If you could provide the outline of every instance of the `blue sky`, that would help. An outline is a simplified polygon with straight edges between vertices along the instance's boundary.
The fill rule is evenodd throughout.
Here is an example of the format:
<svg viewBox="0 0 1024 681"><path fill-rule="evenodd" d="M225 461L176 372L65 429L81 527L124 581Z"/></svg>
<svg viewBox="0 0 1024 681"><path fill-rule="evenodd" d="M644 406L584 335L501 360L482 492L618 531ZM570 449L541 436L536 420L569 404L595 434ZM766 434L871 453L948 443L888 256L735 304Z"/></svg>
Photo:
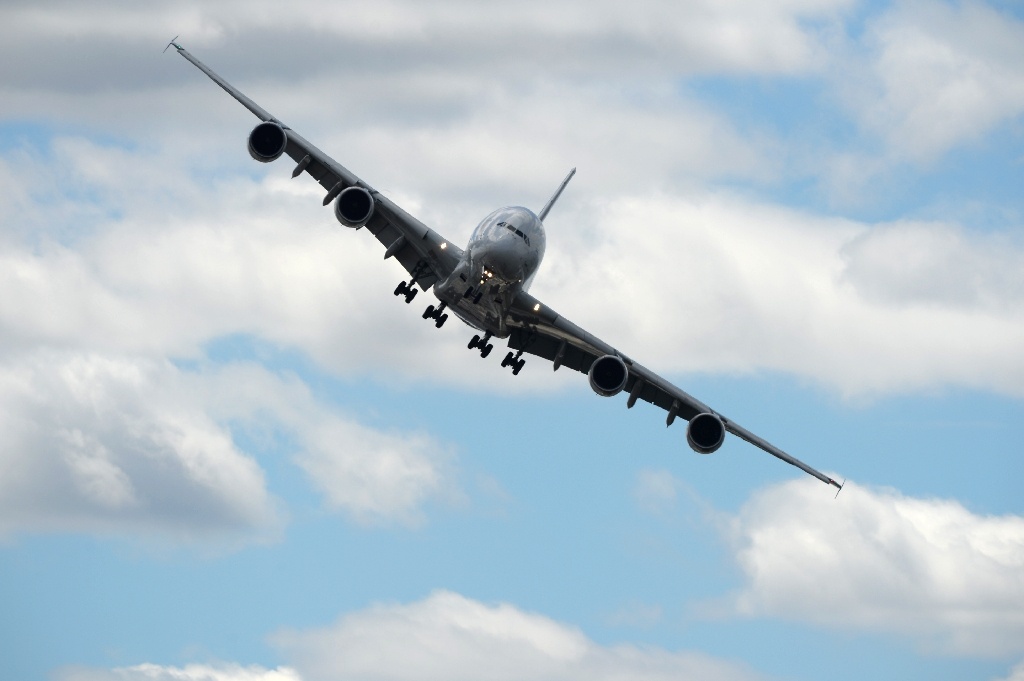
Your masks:
<svg viewBox="0 0 1024 681"><path fill-rule="evenodd" d="M1024 353L1024 143L1024 23L1015 3L831 0L650 2L370 3L171 2L156 6L101 0L93 3L5 3L0 16L0 677L62 681L231 681L589 679L1024 679ZM558 311L793 455L849 483L838 498L818 481L733 438L712 456L695 455L657 409L594 396L583 376L530 359L519 377L464 349L472 331L451 321L439 331L419 319L425 292L409 307L390 294L403 273L369 236L337 225L313 182L289 179L288 164L254 164L243 147L254 118L178 55L159 51L171 36L273 113L452 241L463 242L479 219L501 204L542 205L570 166L580 170L547 221L549 251L531 292Z"/></svg>

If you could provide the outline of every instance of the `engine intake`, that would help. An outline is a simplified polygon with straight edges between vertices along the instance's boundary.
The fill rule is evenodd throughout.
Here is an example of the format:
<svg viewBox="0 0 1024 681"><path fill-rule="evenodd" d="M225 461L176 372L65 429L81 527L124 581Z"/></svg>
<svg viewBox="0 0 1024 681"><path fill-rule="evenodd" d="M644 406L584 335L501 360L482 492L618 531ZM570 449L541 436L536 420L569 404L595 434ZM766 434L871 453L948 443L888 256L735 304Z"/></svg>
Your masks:
<svg viewBox="0 0 1024 681"><path fill-rule="evenodd" d="M351 186L341 192L335 202L335 216L340 223L348 227L357 228L364 226L372 217L376 203L369 191L362 187Z"/></svg>
<svg viewBox="0 0 1024 681"><path fill-rule="evenodd" d="M592 363L588 375L589 381L592 388L598 395L609 397L617 394L625 388L629 374L627 367L621 358L614 355L606 355L599 358Z"/></svg>
<svg viewBox="0 0 1024 681"><path fill-rule="evenodd" d="M275 122L268 121L258 124L251 132L248 139L248 150L252 158L263 163L274 161L282 155L286 149L288 138L286 133L282 126Z"/></svg>
<svg viewBox="0 0 1024 681"><path fill-rule="evenodd" d="M725 427L722 421L717 415L709 413L702 413L695 416L690 420L687 430L687 442L694 451L701 454L710 454L718 450L724 442L725 434Z"/></svg>

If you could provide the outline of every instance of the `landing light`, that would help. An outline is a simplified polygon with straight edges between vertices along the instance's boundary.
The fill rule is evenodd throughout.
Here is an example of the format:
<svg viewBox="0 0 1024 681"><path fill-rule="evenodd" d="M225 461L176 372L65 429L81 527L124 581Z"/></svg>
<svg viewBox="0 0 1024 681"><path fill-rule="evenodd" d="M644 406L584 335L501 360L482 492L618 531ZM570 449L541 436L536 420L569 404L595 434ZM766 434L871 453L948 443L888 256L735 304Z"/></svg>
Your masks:
<svg viewBox="0 0 1024 681"><path fill-rule="evenodd" d="M440 245L440 249L443 250L447 248L447 243L445 242Z"/></svg>
<svg viewBox="0 0 1024 681"><path fill-rule="evenodd" d="M538 302L534 307L533 310L538 313L541 307L541 306Z"/></svg>

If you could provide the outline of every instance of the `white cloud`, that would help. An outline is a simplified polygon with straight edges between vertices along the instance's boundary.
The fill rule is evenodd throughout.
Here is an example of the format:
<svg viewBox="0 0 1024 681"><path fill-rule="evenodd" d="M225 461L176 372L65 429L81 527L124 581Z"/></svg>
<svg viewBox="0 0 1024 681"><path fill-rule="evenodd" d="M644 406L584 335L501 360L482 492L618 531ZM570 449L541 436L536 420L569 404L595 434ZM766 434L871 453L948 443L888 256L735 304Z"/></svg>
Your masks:
<svg viewBox="0 0 1024 681"><path fill-rule="evenodd" d="M110 670L79 668L69 668L58 671L55 678L59 681L303 681L297 672L289 668L266 669L258 666L222 665L218 666L193 664L182 667L161 666L152 664L142 664L134 666L117 668Z"/></svg>
<svg viewBox="0 0 1024 681"><path fill-rule="evenodd" d="M0 363L0 533L59 530L157 536L188 541L232 537L243 539L275 538L283 522L281 503L268 493L262 467L234 443L232 427L259 435L276 429L294 440L293 459L308 473L311 485L322 492L327 506L343 511L356 522L417 524L424 520L424 505L435 499L452 501L461 498L453 473L453 453L426 435L372 429L316 399L299 379L278 376L256 365L186 372L165 361L129 356L107 356L41 350ZM275 456L288 456L287 448L278 446Z"/></svg>
<svg viewBox="0 0 1024 681"><path fill-rule="evenodd" d="M969 233L961 227L953 224L901 221L875 227L845 245L841 252L846 264L843 277L867 300L887 306L903 307L928 306L979 313L1006 313L1019 318L1024 309L1024 245L1019 235L1007 233Z"/></svg>
<svg viewBox="0 0 1024 681"><path fill-rule="evenodd" d="M198 378L200 393L210 412L222 419L259 429L274 423L294 437L298 448L292 458L304 471L313 487L322 493L327 507L344 512L354 521L365 524L395 523L416 525L424 521L424 506L430 501L453 502L462 500L454 465L455 455L450 448L424 433L405 433L395 429L383 430L369 427L317 400L306 385L296 378L277 376L256 365L232 365Z"/></svg>
<svg viewBox="0 0 1024 681"><path fill-rule="evenodd" d="M227 429L194 404L178 370L164 362L42 351L0 364L0 471L0 531L41 530L153 533L185 540L228 534L267 536L276 532L281 520L276 502L267 492L263 472L255 461L236 448Z"/></svg>
<svg viewBox="0 0 1024 681"><path fill-rule="evenodd" d="M733 604L736 612L747 615L779 617L839 628L899 634L910 638L931 651L962 655L1017 655L1024 651L1024 522L1020 516L979 516L955 501L911 498L889 490L873 490L849 484L835 502L823 502L819 487L802 480L780 484L762 491L745 504L731 526L736 555L746 579Z"/></svg>
<svg viewBox="0 0 1024 681"><path fill-rule="evenodd" d="M1021 662L1014 667L1010 672L1008 676L1000 678L996 681L1024 681L1024 662Z"/></svg>
<svg viewBox="0 0 1024 681"><path fill-rule="evenodd" d="M1018 349L1024 342L1024 319L1018 263L1024 250L1009 236L979 237L947 224L875 225L819 217L726 194L696 193L677 197L622 196L583 218L587 233L549 235L548 268L540 273L532 293L644 364L660 371L748 371L768 369L809 377L848 395L869 395L949 385L970 386L1017 395L1024 393L1024 364Z"/></svg>
<svg viewBox="0 0 1024 681"><path fill-rule="evenodd" d="M1013 234L981 235L953 223L899 222L876 225L826 218L753 201L733 194L695 191L672 195L623 192L596 194L579 179L581 196L565 203L551 222L548 257L532 292L563 314L659 372L778 370L807 377L850 395L901 392L952 384L1018 395L1024 393L1024 369L1018 349L1024 341L1024 249ZM141 179L138 196L111 180L88 186L90 192L121 191L113 206L121 215L73 236L61 233L60 220L92 215L97 203L61 197L45 209L42 244L10 227L0 269L0 334L10 348L67 347L99 352L201 356L205 344L224 335L248 334L280 346L299 348L334 373L372 375L394 382L429 380L493 390L532 390L581 384L578 377L550 373L539 359L515 381L493 363L475 360L463 347L470 331L453 321L438 332L389 293L404 272L392 262L382 263L380 246L368 234L340 228L318 204L319 189L271 175L260 183L237 179L229 185L203 187L172 163L165 170L171 191L183 200L174 212L157 190L159 156L137 158L133 169ZM58 160L74 167L93 154L95 146L62 145ZM470 217L479 201L468 194L420 212L439 215L442 204ZM117 154L89 172L89 177L110 177ZM456 240L473 223L468 220L441 232ZM33 219L27 209L14 208L17 225ZM12 196L26 193L12 169ZM30 166L30 176L43 175L45 166Z"/></svg>
<svg viewBox="0 0 1024 681"><path fill-rule="evenodd" d="M643 469L637 474L632 493L635 501L643 509L653 513L664 512L672 509L676 504L679 482L671 472L664 470Z"/></svg>
<svg viewBox="0 0 1024 681"><path fill-rule="evenodd" d="M405 605L379 605L344 616L334 625L325 629L278 633L273 640L305 681L372 679L393 681L464 680L482 681L531 678L570 680L606 680L627 678L652 680L690 678L718 680L760 678L740 665L692 652L675 652L624 645L605 647L594 643L576 629L538 614L525 612L509 604L487 605L447 591L440 591L421 601Z"/></svg>
<svg viewBox="0 0 1024 681"><path fill-rule="evenodd" d="M980 139L989 129L1024 114L1024 78L1018 65L1024 62L1024 23L981 2L938 2L931 0L904 1L870 23L867 42L873 50L869 83L854 97L865 125L881 134L896 157L917 161L930 161L951 148Z"/></svg>

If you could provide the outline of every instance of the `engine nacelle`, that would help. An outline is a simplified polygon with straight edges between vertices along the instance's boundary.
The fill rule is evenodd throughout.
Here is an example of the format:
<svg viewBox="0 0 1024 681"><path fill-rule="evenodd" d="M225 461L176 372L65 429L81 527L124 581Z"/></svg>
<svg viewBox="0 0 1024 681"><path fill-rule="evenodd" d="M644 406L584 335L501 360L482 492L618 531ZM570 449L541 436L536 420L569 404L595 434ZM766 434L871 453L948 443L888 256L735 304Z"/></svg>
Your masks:
<svg viewBox="0 0 1024 681"><path fill-rule="evenodd" d="M286 148L288 139L287 134L282 126L275 122L268 121L258 124L251 132L248 139L248 150L252 158L263 163L274 161L282 155Z"/></svg>
<svg viewBox="0 0 1024 681"><path fill-rule="evenodd" d="M614 355L605 355L594 361L591 366L588 375L589 381L592 388L598 395L609 397L617 394L625 388L629 374L627 366L622 359Z"/></svg>
<svg viewBox="0 0 1024 681"><path fill-rule="evenodd" d="M725 427L722 421L717 415L709 413L702 413L695 416L690 420L687 430L687 442L694 451L701 454L711 454L720 448L724 441L725 435Z"/></svg>
<svg viewBox="0 0 1024 681"><path fill-rule="evenodd" d="M362 187L352 186L343 190L336 199L334 212L337 220L342 224L348 227L357 228L364 226L372 217L376 203L369 191Z"/></svg>

